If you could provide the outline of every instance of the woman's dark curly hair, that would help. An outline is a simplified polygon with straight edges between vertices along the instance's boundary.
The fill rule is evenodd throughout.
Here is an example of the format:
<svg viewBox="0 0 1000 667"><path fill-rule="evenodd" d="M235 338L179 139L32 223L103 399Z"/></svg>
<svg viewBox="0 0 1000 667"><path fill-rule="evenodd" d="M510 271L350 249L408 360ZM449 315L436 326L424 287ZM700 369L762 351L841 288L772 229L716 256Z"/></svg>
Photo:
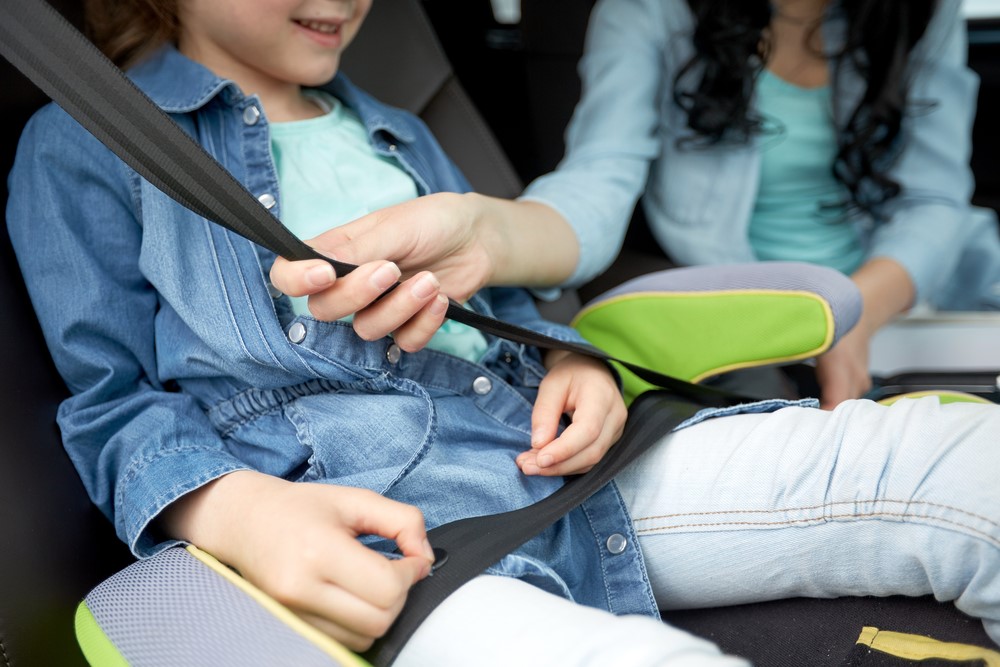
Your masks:
<svg viewBox="0 0 1000 667"><path fill-rule="evenodd" d="M835 96L839 67L849 62L867 82L866 90L850 117L838 127L838 153L832 168L836 178L847 187L854 205L869 212L899 194L901 186L886 173L908 101L907 57L923 35L936 9L936 0L840 0L847 27L845 44L839 52L824 54L834 62L833 86ZM750 109L755 80L765 66L768 55L768 26L771 20L771 4L766 0L687 0L697 24L693 36L695 55L681 68L673 84L674 101L687 112L687 121L699 144L714 144L729 140L744 141L764 129L764 120Z"/></svg>

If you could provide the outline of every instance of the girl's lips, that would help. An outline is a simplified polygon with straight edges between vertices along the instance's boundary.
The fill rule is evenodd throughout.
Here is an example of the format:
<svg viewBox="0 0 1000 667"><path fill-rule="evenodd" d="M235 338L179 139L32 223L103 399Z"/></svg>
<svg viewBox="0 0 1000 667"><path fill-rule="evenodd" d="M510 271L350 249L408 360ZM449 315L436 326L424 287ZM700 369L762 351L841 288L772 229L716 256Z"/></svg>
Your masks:
<svg viewBox="0 0 1000 667"><path fill-rule="evenodd" d="M301 19L297 19L292 22L308 37L320 45L329 48L335 48L340 46L342 42L341 31L342 22Z"/></svg>

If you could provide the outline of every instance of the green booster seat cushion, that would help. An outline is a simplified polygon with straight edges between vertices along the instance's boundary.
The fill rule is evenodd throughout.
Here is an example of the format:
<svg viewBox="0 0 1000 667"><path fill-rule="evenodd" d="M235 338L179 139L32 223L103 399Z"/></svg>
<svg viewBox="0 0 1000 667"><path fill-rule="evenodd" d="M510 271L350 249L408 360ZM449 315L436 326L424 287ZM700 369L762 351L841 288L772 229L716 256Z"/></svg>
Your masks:
<svg viewBox="0 0 1000 667"><path fill-rule="evenodd" d="M829 348L858 321L861 311L861 297L848 277L832 269L800 263L764 262L749 264L692 267L652 273L626 282L585 305L572 324L586 339L614 356L694 383L737 369L793 362L817 356ZM653 387L620 366L627 401Z"/></svg>

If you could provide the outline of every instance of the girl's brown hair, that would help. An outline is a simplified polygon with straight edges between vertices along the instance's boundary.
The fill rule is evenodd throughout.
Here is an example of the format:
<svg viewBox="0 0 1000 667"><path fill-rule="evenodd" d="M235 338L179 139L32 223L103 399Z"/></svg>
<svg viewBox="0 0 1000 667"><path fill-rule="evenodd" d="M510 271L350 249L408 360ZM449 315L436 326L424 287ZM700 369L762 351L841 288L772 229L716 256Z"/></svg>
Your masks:
<svg viewBox="0 0 1000 667"><path fill-rule="evenodd" d="M178 0L85 0L84 4L86 25L89 37L117 66L125 68L135 63L154 49L167 42L176 42L179 25L177 13Z"/></svg>

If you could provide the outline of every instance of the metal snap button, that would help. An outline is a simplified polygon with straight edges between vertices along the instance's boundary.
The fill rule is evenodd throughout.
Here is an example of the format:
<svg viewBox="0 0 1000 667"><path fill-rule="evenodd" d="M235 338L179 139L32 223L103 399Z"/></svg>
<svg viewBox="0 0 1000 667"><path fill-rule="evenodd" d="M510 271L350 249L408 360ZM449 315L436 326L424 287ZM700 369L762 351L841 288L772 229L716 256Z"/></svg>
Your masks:
<svg viewBox="0 0 1000 667"><path fill-rule="evenodd" d="M288 337L290 341L297 344L302 342L305 339L307 332L305 325L300 322L295 322L290 326L288 333Z"/></svg>
<svg viewBox="0 0 1000 667"><path fill-rule="evenodd" d="M473 381L472 388L475 393L481 395L486 395L492 390L492 382L488 377L480 376Z"/></svg>
<svg viewBox="0 0 1000 667"><path fill-rule="evenodd" d="M386 351L386 357L387 361L391 364L397 364L400 360L402 355L402 351L395 343L390 344Z"/></svg>
<svg viewBox="0 0 1000 667"><path fill-rule="evenodd" d="M389 144L388 149L391 152L395 152L399 149L398 148L396 144Z"/></svg>
<svg viewBox="0 0 1000 667"><path fill-rule="evenodd" d="M254 104L245 108L243 112L243 120L246 125L255 125L259 120L261 116L261 112Z"/></svg>
<svg viewBox="0 0 1000 667"><path fill-rule="evenodd" d="M258 201L267 209L270 209L274 207L276 203L276 198L272 194L268 193L264 193L258 197Z"/></svg>
<svg viewBox="0 0 1000 667"><path fill-rule="evenodd" d="M607 539L606 546L609 552L616 555L624 552L627 546L627 539L622 534L616 533L613 534Z"/></svg>

